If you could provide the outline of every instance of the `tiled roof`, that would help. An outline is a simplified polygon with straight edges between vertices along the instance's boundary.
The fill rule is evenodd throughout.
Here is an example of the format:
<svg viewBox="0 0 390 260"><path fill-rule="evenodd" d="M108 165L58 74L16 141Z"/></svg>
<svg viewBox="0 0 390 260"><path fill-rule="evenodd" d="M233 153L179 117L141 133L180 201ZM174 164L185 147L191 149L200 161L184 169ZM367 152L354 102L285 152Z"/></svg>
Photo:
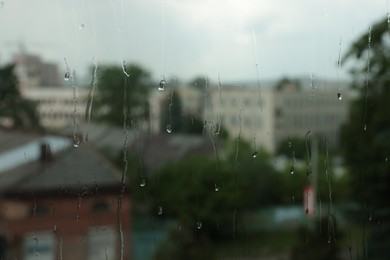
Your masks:
<svg viewBox="0 0 390 260"><path fill-rule="evenodd" d="M6 169L0 172L0 193L4 193L43 192L55 191L64 192L92 192L104 189L120 189L121 185L121 172L115 168L91 146L86 144L82 144L77 148L70 146L60 149L53 149L54 153L52 157L45 161L36 158L28 159L25 154L18 164L14 164L12 168ZM7 136L9 137L8 143L13 144L8 146L9 150L0 153L0 157L8 154L12 151L27 148L35 144L38 152L41 144L45 142L50 143L54 137L36 137L31 139L24 137L24 133L15 133Z"/></svg>

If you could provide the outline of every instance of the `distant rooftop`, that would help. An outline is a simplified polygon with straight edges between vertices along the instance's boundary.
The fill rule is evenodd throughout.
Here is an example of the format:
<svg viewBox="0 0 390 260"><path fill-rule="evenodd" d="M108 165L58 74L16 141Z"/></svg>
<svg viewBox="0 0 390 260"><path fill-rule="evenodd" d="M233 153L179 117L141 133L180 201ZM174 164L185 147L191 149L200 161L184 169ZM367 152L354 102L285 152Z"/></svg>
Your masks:
<svg viewBox="0 0 390 260"><path fill-rule="evenodd" d="M115 168L91 146L82 144L77 148L73 147L72 142L68 138L57 136L46 136L40 137L26 134L21 132L16 132L8 136L9 150L0 149L0 192L4 194L14 194L48 192L55 192L77 194L84 192L92 193L100 190L111 189L119 190L121 183L121 172ZM42 144L49 146L52 156L48 157L42 157ZM8 133L0 135L2 140ZM23 140L24 143L21 142L16 140Z"/></svg>

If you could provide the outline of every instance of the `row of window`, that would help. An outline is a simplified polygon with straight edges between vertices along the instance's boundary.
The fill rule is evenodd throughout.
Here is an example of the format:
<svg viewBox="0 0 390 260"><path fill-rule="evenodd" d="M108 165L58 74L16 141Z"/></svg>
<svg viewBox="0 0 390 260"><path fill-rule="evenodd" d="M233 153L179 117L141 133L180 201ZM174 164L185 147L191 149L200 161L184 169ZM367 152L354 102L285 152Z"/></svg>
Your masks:
<svg viewBox="0 0 390 260"><path fill-rule="evenodd" d="M40 99L35 101L39 103L37 104L52 105L56 104L70 106L74 105L74 99L72 98L70 99ZM76 98L76 100L77 104L84 105L88 104L86 99L80 99Z"/></svg>
<svg viewBox="0 0 390 260"><path fill-rule="evenodd" d="M37 204L39 205L34 205L34 206L30 208L30 211L29 216L32 217L41 217L48 216L49 214L49 207L43 205ZM110 211L111 211L111 209L107 202L97 202L92 206L90 211L93 213L106 213Z"/></svg>
<svg viewBox="0 0 390 260"><path fill-rule="evenodd" d="M288 117L286 117L282 120L278 122L284 122L284 126L292 126L296 127L312 125L313 126L318 126L322 123L323 124L334 124L338 125L344 121L346 119L343 116L334 114L330 114L326 115L296 115Z"/></svg>
<svg viewBox="0 0 390 260"><path fill-rule="evenodd" d="M40 117L42 120L49 119L73 119L74 117L74 112L69 113L59 112L40 112ZM78 110L76 114L76 115L78 119L82 119L84 116L85 111L83 109L82 111Z"/></svg>
<svg viewBox="0 0 390 260"><path fill-rule="evenodd" d="M284 99L284 102L283 102L286 107L307 107L312 106L328 108L332 106L335 106L343 104L341 103L342 101L337 99L336 95L334 99L329 98L325 99L321 98L320 99L304 97L300 98L288 99Z"/></svg>

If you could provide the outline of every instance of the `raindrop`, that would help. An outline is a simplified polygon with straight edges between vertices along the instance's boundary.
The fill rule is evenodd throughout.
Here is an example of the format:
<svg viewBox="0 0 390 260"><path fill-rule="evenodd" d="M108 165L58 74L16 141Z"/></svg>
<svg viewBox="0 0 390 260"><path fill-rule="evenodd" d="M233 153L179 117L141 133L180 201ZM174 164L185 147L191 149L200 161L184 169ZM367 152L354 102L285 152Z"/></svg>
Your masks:
<svg viewBox="0 0 390 260"><path fill-rule="evenodd" d="M171 133L172 131L171 125L169 124L168 124L166 129L167 133Z"/></svg>
<svg viewBox="0 0 390 260"><path fill-rule="evenodd" d="M338 100L340 100L341 102L342 98L343 98L341 93L339 93L341 92L337 93Z"/></svg>
<svg viewBox="0 0 390 260"><path fill-rule="evenodd" d="M292 141L288 141L288 147L291 148L292 146Z"/></svg>
<svg viewBox="0 0 390 260"><path fill-rule="evenodd" d="M4 1L1 1L0 4L0 8L1 10L4 6Z"/></svg>
<svg viewBox="0 0 390 260"><path fill-rule="evenodd" d="M202 223L203 222L199 221L196 223L197 229L199 229L199 231L202 227Z"/></svg>
<svg viewBox="0 0 390 260"><path fill-rule="evenodd" d="M290 174L293 175L295 170L294 166L291 166L290 170Z"/></svg>
<svg viewBox="0 0 390 260"><path fill-rule="evenodd" d="M365 132L367 129L367 125L365 123L363 129Z"/></svg>
<svg viewBox="0 0 390 260"><path fill-rule="evenodd" d="M65 72L64 79L65 81L69 81L71 76L70 72Z"/></svg>
<svg viewBox="0 0 390 260"><path fill-rule="evenodd" d="M158 213L157 211L158 215L162 215L163 211L163 209L160 205L158 208Z"/></svg>
<svg viewBox="0 0 390 260"><path fill-rule="evenodd" d="M54 225L53 228L54 233L58 232L57 231L57 225Z"/></svg>
<svg viewBox="0 0 390 260"><path fill-rule="evenodd" d="M75 148L79 147L80 143L80 136L79 138L78 136L74 138L73 145Z"/></svg>
<svg viewBox="0 0 390 260"><path fill-rule="evenodd" d="M124 59L122 62L122 70L124 74L126 77L130 77L130 75L127 71L126 66L126 62Z"/></svg>
<svg viewBox="0 0 390 260"><path fill-rule="evenodd" d="M385 162L388 162L388 157L386 157L385 160Z"/></svg>
<svg viewBox="0 0 390 260"><path fill-rule="evenodd" d="M146 179L144 178L142 178L140 182L140 187L145 187L146 185Z"/></svg>
<svg viewBox="0 0 390 260"><path fill-rule="evenodd" d="M214 187L215 192L217 192L221 189L220 188L216 183Z"/></svg>
<svg viewBox="0 0 390 260"><path fill-rule="evenodd" d="M256 158L258 154L256 150L254 153L253 151L252 157L255 158Z"/></svg>
<svg viewBox="0 0 390 260"><path fill-rule="evenodd" d="M164 91L166 83L165 79L162 79L159 83L158 91L159 90L160 91Z"/></svg>

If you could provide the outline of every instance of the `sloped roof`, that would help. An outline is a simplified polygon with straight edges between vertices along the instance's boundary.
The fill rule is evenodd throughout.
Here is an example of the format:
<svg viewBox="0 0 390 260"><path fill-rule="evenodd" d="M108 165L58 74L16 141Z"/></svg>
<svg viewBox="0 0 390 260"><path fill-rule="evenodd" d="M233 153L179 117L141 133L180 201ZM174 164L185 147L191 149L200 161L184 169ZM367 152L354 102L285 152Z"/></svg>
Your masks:
<svg viewBox="0 0 390 260"><path fill-rule="evenodd" d="M214 156L214 151L213 144L209 137L205 136L176 134L160 134L156 135L144 135L137 138L129 145L129 153L131 153L142 158L144 164L149 171L151 173L165 164L169 162L174 162L188 158L191 156L197 155Z"/></svg>
<svg viewBox="0 0 390 260"><path fill-rule="evenodd" d="M105 125L98 125L92 124L89 126L80 126L85 132L88 128L88 140L100 149L105 149L115 153L121 153L126 140L128 150L128 154L132 154L142 161L148 173L151 174L166 163L185 159L195 155L214 156L214 152L213 142L207 134L203 135L192 135L176 133L168 134L169 133L155 134L129 129L125 133L122 128ZM73 128L63 129L63 133L69 135L73 133ZM216 141L217 150L222 143Z"/></svg>
<svg viewBox="0 0 390 260"><path fill-rule="evenodd" d="M85 192L92 193L100 190L111 189L120 191L121 183L121 172L113 166L91 146L82 144L77 148L71 146L56 152L52 157L46 161L38 160L26 160L22 163L0 173L0 193L7 194L18 194L32 192L36 193L43 192L76 193ZM38 138L34 140L27 139L38 146L37 140L44 142L47 138ZM22 143L18 143L18 147ZM30 141L29 146L32 146Z"/></svg>
<svg viewBox="0 0 390 260"><path fill-rule="evenodd" d="M111 187L120 187L121 182L120 178L120 174L117 170L110 166L108 162L94 151L86 146L81 146L77 148L70 148L56 156L52 161L47 163L35 162L35 164L41 164L39 171L18 183L16 188L20 191L39 191L62 190L92 191L95 189Z"/></svg>

